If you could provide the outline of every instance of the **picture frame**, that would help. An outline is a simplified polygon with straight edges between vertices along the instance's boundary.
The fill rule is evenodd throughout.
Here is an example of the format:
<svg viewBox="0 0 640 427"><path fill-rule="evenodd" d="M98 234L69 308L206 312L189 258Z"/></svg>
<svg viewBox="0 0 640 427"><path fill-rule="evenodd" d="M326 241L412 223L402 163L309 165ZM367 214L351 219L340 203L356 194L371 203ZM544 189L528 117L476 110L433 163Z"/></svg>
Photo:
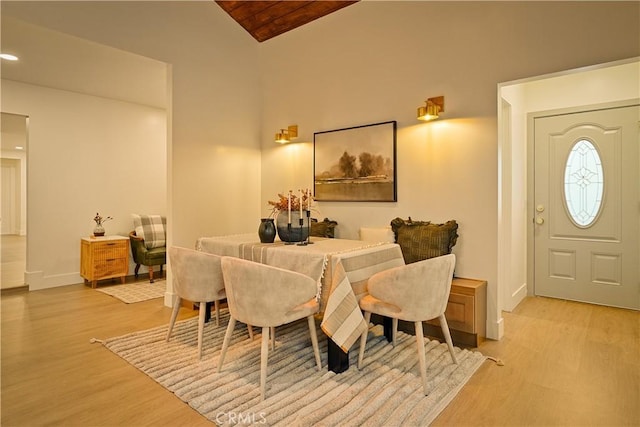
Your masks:
<svg viewBox="0 0 640 427"><path fill-rule="evenodd" d="M387 121L383 122L314 133L314 199L320 201L397 202L396 170L396 143L397 121Z"/></svg>

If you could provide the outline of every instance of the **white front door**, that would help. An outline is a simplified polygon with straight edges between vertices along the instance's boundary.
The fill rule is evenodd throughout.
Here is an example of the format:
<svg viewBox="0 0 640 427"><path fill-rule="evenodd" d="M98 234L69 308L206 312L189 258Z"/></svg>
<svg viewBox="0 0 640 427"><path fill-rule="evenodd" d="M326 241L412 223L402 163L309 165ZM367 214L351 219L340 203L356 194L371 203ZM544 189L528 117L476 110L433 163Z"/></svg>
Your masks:
<svg viewBox="0 0 640 427"><path fill-rule="evenodd" d="M640 115L640 106L630 106L535 118L534 129L535 158L534 195L534 287L536 295L546 296L625 308L640 309Z"/></svg>

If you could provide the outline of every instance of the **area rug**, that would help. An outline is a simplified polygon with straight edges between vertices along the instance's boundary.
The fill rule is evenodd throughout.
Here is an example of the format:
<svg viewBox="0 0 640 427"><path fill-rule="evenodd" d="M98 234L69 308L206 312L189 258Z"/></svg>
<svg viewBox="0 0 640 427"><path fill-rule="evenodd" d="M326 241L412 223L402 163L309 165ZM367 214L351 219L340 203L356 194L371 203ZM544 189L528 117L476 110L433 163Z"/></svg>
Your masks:
<svg viewBox="0 0 640 427"><path fill-rule="evenodd" d="M166 289L166 280L157 280L153 283L149 283L148 281L116 285L95 289L98 291L114 297L126 303L135 303L157 298L160 298L164 296Z"/></svg>
<svg viewBox="0 0 640 427"><path fill-rule="evenodd" d="M276 328L276 350L269 352L266 398L262 403L259 394L260 342L259 333L250 341L245 325L237 323L222 371L218 373L216 367L228 319L228 312L223 309L219 328L212 321L205 326L202 361L197 358L197 318L177 322L169 343L165 341L167 326L160 327L106 340L104 346L149 376L217 425L318 426L426 426L434 420L487 358L482 353L455 348L459 364L453 364L446 345L425 338L429 395L424 397L414 336L399 331L395 348L385 339L381 325L370 329L362 371L357 369L357 348L350 351L350 368L339 375L327 370L327 338L319 331L323 370L317 371L306 320Z"/></svg>

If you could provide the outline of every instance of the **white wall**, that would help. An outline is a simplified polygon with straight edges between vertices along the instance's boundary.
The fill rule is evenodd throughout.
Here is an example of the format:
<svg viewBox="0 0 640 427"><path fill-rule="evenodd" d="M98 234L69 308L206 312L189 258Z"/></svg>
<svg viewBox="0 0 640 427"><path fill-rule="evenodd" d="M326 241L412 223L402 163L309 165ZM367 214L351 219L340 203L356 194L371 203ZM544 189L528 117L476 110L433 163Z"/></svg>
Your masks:
<svg viewBox="0 0 640 427"><path fill-rule="evenodd" d="M601 66L591 67L519 81L501 84L498 92L500 98L511 104L511 114L510 121L511 137L501 137L501 150L511 155L504 156L501 166L504 172L500 185L503 189L505 213L504 217L509 219L499 226L505 236L501 250L506 261L502 266L501 280L504 291L504 309L511 310L527 295L533 295L532 265L531 240L533 229L533 202L529 197L531 184L528 180L532 173L532 159L527 155L532 152L531 130L528 126L531 115L546 114L550 111L581 106L595 105L620 101L640 99L640 62L637 58L630 61L621 61Z"/></svg>
<svg viewBox="0 0 640 427"><path fill-rule="evenodd" d="M257 57L258 44L214 2L191 1L183 2L150 1L146 2L27 2L2 3L2 12L22 20L167 63L171 69L169 85L171 128L168 144L171 155L168 160L169 194L169 243L192 247L198 237L258 229L260 213L260 86Z"/></svg>
<svg viewBox="0 0 640 427"><path fill-rule="evenodd" d="M458 256L457 275L488 280L488 336L496 339L502 334L501 309L497 279L498 266L502 261L497 255L498 177L496 89L499 82L638 55L638 5L577 2L360 2L306 26L263 43L260 52L263 75L263 143L262 204L264 213L268 211L267 200L273 200L277 192L313 186L313 132L391 120L398 120L397 156L398 203L319 203L323 215L338 221L338 237L357 238L359 226L387 225L395 217L437 221L458 220L460 237L454 251ZM445 95L445 112L439 122L422 123L415 120L415 110L428 97ZM299 124L300 143L281 146L272 142L274 131L290 124Z"/></svg>
<svg viewBox="0 0 640 427"><path fill-rule="evenodd" d="M2 14L34 24L160 61L168 64L168 82L167 193L161 201L167 207L168 243L193 248L197 237L257 230L260 216L260 110L260 86L257 62L258 44L214 2L54 2L2 2ZM172 289L169 280L165 303L170 306ZM75 245L64 249L77 252ZM49 222L49 228L57 227L56 222ZM68 260L67 267L75 264L75 260ZM109 212L104 208L104 212L116 216L118 212Z"/></svg>
<svg viewBox="0 0 640 427"><path fill-rule="evenodd" d="M166 113L156 108L10 81L2 80L2 111L29 116L29 130L27 193L28 205L27 266L26 282L31 290L80 282L80 238L91 234L94 226L93 217L97 213L115 218L104 226L109 234L127 235L133 228L131 214L137 212L166 214Z"/></svg>

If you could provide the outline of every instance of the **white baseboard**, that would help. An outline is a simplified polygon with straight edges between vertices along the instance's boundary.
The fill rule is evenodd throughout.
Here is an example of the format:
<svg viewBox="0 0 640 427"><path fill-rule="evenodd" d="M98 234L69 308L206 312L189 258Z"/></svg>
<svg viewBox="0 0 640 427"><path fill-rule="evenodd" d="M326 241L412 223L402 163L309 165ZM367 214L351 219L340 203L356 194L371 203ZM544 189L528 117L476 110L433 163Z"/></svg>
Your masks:
<svg viewBox="0 0 640 427"><path fill-rule="evenodd" d="M71 273L47 276L46 277L42 271L37 271L33 272L25 272L25 281L30 291L57 287L81 283L85 280L77 273Z"/></svg>

